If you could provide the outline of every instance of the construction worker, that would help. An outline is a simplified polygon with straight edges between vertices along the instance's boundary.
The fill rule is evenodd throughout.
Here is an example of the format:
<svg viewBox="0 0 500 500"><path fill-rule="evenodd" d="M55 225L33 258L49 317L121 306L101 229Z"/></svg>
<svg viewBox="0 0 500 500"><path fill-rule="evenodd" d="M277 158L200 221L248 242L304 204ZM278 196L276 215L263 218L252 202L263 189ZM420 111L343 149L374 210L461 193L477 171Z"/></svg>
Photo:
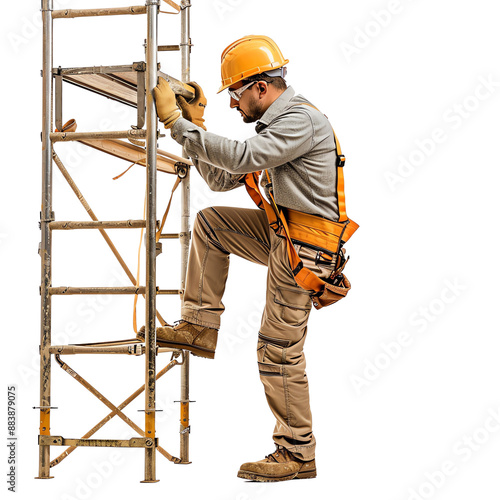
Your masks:
<svg viewBox="0 0 500 500"><path fill-rule="evenodd" d="M157 328L157 340L160 345L189 350L196 356L214 358L220 319L224 309L222 301L231 253L268 267L266 303L258 336L258 366L268 403L277 421L273 435L277 450L262 460L243 464L238 473L238 477L260 481L281 481L296 478L316 477L315 447L303 348L312 300L318 306L315 292L298 285L296 271L300 268L324 280L337 275L343 252L318 246L310 244L308 236L292 243L283 232L283 223L270 220L268 201L272 199L276 210L329 222L339 220L339 202L337 192L338 149L332 128L325 116L285 83L287 61L273 40L264 36L248 36L234 42L223 51L221 64L222 82L219 92L228 89L230 97L230 106L240 113L245 123L255 123L257 135L243 142L228 139L206 131L203 114L207 102L200 86L191 82L197 93L191 101L175 96L168 83L162 78L154 91L158 117L191 158L196 168L212 190L227 191L246 185L253 199L267 210L226 207L212 207L201 210L195 219L180 321L174 327L166 326ZM259 201L258 174L265 170L260 179L267 197ZM290 252L296 252L298 264L292 273Z"/></svg>

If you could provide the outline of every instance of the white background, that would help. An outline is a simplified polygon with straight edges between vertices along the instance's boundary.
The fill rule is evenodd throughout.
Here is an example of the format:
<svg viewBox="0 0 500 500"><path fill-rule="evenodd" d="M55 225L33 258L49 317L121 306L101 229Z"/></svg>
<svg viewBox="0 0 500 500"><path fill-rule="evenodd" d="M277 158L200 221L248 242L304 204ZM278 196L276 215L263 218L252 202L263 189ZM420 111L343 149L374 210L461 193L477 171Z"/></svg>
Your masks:
<svg viewBox="0 0 500 500"><path fill-rule="evenodd" d="M28 499L35 494L62 500L131 495L156 499L179 494L188 499L233 500L310 497L391 500L498 498L500 450L497 219L500 89L498 13L492 1L413 0L303 1L192 0L192 79L203 85L208 101L206 124L212 132L242 140L255 133L229 105L227 93L218 95L220 54L229 43L249 33L272 36L290 61L288 83L326 113L335 128L347 158L345 171L348 214L361 226L347 246L352 259L345 271L354 287L345 301L311 315L306 351L317 448L318 479L272 484L248 483L235 477L240 464L272 452L273 421L259 380L254 350L265 289L265 269L233 258L225 299L226 309L215 361L192 358L191 465L175 466L158 454L157 485L143 485L143 452L136 450L80 449L53 470L54 480L34 480L37 471L38 397L38 372L40 259L37 254L41 180L39 135L41 128L41 33L38 1L11 2L2 19L2 163L0 237L2 271L3 395L8 385L18 385L18 498ZM144 16L55 21L54 67L126 64L143 60ZM111 179L128 165L96 152L60 143L56 149L98 217L103 220L142 218L145 170L137 165L117 182ZM75 343L132 337L132 299L81 297L54 297L53 343ZM109 286L129 283L97 231L55 233L53 286ZM77 439L110 411L53 363L52 434ZM67 362L117 405L143 382L143 358L114 356L65 357ZM76 118L80 130L124 130L134 123L134 110L65 85L64 119ZM179 370L174 370L158 383L159 441L173 456L178 453ZM193 172L191 213L210 205L253 206L242 189L224 195L210 192ZM57 220L87 220L85 212L55 168L54 208ZM177 244L172 241L158 259L158 284L163 288L178 286ZM138 231L109 231L134 273L139 235ZM179 43L178 17L163 15L160 24L160 44ZM95 437L124 438L136 434L115 417ZM160 297L157 306L168 321L178 320L178 300ZM124 2L55 1L55 8L111 7ZM161 55L162 70L180 77L180 56L174 53ZM162 211L174 178L161 174L158 192ZM142 397L125 410L132 419L142 424ZM179 193L166 230L178 231ZM179 146L166 136L159 147L179 154ZM4 445L3 470L7 470L7 449ZM160 367L168 362L168 354L158 359ZM52 448L52 458L63 449Z"/></svg>

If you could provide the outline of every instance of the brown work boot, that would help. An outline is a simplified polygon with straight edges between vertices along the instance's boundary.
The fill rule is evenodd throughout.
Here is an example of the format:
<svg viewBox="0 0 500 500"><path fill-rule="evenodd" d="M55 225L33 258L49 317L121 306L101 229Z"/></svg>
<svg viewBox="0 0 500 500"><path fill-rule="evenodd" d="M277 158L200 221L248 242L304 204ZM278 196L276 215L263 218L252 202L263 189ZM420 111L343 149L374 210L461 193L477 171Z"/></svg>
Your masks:
<svg viewBox="0 0 500 500"><path fill-rule="evenodd" d="M194 355L212 359L214 358L218 332L216 329L194 324L182 320L174 326L165 326L157 328L156 333L157 344L162 347L169 347L177 349L185 349L191 351ZM143 326L137 334L137 338L143 342L145 339L145 329Z"/></svg>
<svg viewBox="0 0 500 500"><path fill-rule="evenodd" d="M266 456L265 459L255 462L251 462L242 464L237 476L244 479L248 479L253 481L268 482L283 481L293 479L313 478L316 477L316 471L315 460L303 461L296 458L284 448L278 445L276 452Z"/></svg>

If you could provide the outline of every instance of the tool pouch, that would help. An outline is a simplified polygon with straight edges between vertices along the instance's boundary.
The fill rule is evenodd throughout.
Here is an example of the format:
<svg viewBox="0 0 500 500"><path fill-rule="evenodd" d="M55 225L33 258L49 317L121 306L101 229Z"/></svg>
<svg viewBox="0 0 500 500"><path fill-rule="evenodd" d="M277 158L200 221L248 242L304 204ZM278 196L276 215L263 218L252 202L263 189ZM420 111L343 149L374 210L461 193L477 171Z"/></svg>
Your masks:
<svg viewBox="0 0 500 500"><path fill-rule="evenodd" d="M341 274L336 278L336 285L326 282L324 288L320 294L313 296L313 304L316 309L321 309L321 308L332 304L337 302L346 296L348 292L351 288L351 285L347 277Z"/></svg>

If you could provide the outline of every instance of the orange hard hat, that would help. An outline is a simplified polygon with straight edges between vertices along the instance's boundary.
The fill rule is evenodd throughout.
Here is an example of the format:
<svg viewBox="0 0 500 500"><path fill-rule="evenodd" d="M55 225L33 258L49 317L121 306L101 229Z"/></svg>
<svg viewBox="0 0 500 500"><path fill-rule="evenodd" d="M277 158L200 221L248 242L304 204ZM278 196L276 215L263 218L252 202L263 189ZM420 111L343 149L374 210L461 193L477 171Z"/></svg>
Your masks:
<svg viewBox="0 0 500 500"><path fill-rule="evenodd" d="M270 38L266 36L249 35L238 40L229 45L223 52L221 58L221 72L222 84L218 93L232 85L244 79L254 75L281 68L290 61L285 59L276 43Z"/></svg>

